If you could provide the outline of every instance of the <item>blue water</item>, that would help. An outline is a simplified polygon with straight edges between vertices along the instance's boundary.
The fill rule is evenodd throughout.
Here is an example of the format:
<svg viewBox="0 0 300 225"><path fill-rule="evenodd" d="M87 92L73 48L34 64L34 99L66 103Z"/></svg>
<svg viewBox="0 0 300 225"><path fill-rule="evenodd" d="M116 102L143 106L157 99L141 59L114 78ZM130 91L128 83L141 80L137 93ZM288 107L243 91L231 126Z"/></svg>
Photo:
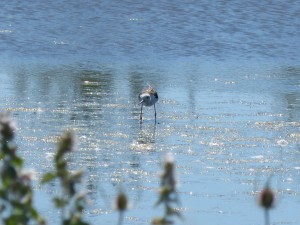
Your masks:
<svg viewBox="0 0 300 225"><path fill-rule="evenodd" d="M85 219L92 224L117 224L117 214L112 207L115 196L120 188L124 188L130 199L131 208L125 215L124 224L149 224L153 217L162 215L162 208L152 208L158 198L159 176L164 155L171 151L176 159L179 197L182 203L178 207L184 217L184 221L176 220L177 224L216 224L229 225L242 223L246 225L264 224L263 211L256 203L257 193L272 174L272 186L277 194L276 206L271 212L271 224L300 224L298 209L300 194L299 186L300 160L299 154L300 132L300 66L299 62L300 50L300 3L295 1L129 1L52 1L2 1L0 15L0 111L9 111L18 126L17 139L20 154L24 157L26 168L35 170L37 174L34 184L36 206L51 224L59 224L60 214L53 207L51 199L59 190L57 186L43 186L38 183L42 174L52 169L52 163L58 137L66 130L72 130L78 138L78 150L70 155L70 169L85 169L84 180L80 189L88 192L90 203L84 212ZM136 95L149 83L158 90L159 100L156 106L158 124L154 127L153 108L144 108L144 126L139 126L139 107Z"/></svg>
<svg viewBox="0 0 300 225"><path fill-rule="evenodd" d="M43 58L47 60L74 58L79 60L92 59L100 61L121 58L131 62L138 59L147 62L156 59L179 59L190 57L205 61L209 59L216 60L241 59L248 59L297 60L299 56L299 29L300 23L298 17L300 7L298 1L275 1L271 2L259 1L244 2L240 1L160 1L138 2L130 1L88 1L75 1L71 3L67 1L38 1L29 3L22 1L9 1L1 3L1 25L0 29L1 41L1 57L18 58Z"/></svg>

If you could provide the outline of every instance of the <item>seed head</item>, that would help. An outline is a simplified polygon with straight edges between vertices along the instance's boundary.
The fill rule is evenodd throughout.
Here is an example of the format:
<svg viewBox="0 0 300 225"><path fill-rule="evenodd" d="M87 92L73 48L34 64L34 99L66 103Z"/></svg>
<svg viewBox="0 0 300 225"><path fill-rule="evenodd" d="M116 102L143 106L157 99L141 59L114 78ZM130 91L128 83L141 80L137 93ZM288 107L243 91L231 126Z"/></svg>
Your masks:
<svg viewBox="0 0 300 225"><path fill-rule="evenodd" d="M260 204L263 208L268 209L272 208L274 203L275 195L274 197L274 193L268 186L266 187L261 191L259 201Z"/></svg>
<svg viewBox="0 0 300 225"><path fill-rule="evenodd" d="M125 211L127 208L127 196L122 192L120 193L119 194L117 198L117 210L120 211Z"/></svg>

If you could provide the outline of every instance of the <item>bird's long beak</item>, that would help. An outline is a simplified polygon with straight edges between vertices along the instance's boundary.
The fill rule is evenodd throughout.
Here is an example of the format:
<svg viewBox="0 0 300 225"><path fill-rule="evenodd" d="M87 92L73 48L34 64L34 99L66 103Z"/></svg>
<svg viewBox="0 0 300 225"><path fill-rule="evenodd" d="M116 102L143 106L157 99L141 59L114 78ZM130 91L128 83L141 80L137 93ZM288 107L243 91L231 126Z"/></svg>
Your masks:
<svg viewBox="0 0 300 225"><path fill-rule="evenodd" d="M143 100L138 103L141 104L145 101Z"/></svg>

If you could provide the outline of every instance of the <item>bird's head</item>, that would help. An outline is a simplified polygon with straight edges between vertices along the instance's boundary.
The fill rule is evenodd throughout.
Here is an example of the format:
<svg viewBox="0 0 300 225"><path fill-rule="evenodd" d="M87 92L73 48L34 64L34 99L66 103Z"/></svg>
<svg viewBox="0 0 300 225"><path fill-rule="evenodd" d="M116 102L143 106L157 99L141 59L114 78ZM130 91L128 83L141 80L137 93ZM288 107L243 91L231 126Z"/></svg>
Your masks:
<svg viewBox="0 0 300 225"><path fill-rule="evenodd" d="M149 102L151 99L151 98L150 94L146 93L145 93L143 94L142 94L139 96L140 100L139 104L141 104Z"/></svg>

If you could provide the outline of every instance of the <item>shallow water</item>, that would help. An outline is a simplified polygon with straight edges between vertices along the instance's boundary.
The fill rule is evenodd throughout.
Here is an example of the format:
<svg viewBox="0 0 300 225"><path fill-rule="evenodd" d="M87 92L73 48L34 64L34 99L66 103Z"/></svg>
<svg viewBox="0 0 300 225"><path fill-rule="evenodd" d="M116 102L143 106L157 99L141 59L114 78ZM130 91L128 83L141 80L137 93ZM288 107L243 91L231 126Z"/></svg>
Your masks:
<svg viewBox="0 0 300 225"><path fill-rule="evenodd" d="M272 186L277 192L276 206L271 213L271 222L275 224L298 224L300 220L297 210L299 203L300 163L299 147L300 69L298 61L299 55L299 3L291 1L286 3L276 2L272 4L261 2L243 3L239 1L193 2L149 2L142 4L126 2L92 2L88 4L78 1L74 3L54 1L50 2L28 3L12 1L6 3L1 16L3 22L0 27L1 46L0 91L0 109L9 112L18 125L17 140L19 152L25 159L26 168L33 168L38 172L34 185L37 206L51 224L58 224L60 214L53 208L50 198L58 192L57 184L42 186L38 182L42 174L52 169L52 163L58 137L66 130L73 130L77 137L78 149L69 158L71 169L84 168L85 176L81 190L88 190L88 197L91 201L84 213L86 219L93 224L106 223L117 224L117 215L112 206L114 197L121 187L128 194L132 208L126 213L124 224L149 224L152 218L163 214L162 208L152 208L158 198L159 176L165 154L171 152L176 158L179 197L181 202L179 209L185 218L177 224L238 224L263 224L263 211L257 205L256 194L272 174ZM144 108L144 125L139 125L139 107L136 95L149 83L157 89L160 98L156 106L159 124L155 125L153 107Z"/></svg>
<svg viewBox="0 0 300 225"><path fill-rule="evenodd" d="M248 68L249 72L241 72L224 64L220 65L221 70L211 68L207 71L194 69L194 74L178 79L169 79L173 70L166 66L155 72L143 67L133 69L125 68L120 72L114 70L115 65L106 65L94 70L88 70L75 64L69 67L45 68L23 66L9 75L2 84L8 91L2 97L1 108L9 111L18 125L17 141L20 146L20 154L25 157L27 167L37 169L38 177L50 170L58 136L65 130L74 130L78 139L78 150L71 155L71 169L85 168L84 189L89 191L88 197L94 201L87 207L86 215L88 220L112 222L117 218L111 207L113 197L121 187L125 189L132 201L132 209L128 212L125 223L147 224L151 218L162 212L152 208L156 198L162 159L167 152L172 152L176 158L181 204L180 209L185 216L187 224L193 224L190 218L197 218L197 223L222 219L222 223L229 224L233 221L242 219L251 225L263 220L262 214L255 202L255 192L259 190L270 175L274 176L272 180L273 187L278 190L278 205L272 214L280 222L297 223L290 216L296 214L290 206L297 203L295 196L299 196L299 101L298 82L299 70L295 68L270 68L263 72L253 68ZM136 94L144 83L143 77L144 73L152 73L152 82L159 92L159 103L157 104L158 124L154 125L153 108L144 108L144 125L139 125L139 107ZM38 199L47 215L51 203L45 204L44 199L49 199L57 188L37 185ZM187 74L190 69L180 65L177 71Z"/></svg>

